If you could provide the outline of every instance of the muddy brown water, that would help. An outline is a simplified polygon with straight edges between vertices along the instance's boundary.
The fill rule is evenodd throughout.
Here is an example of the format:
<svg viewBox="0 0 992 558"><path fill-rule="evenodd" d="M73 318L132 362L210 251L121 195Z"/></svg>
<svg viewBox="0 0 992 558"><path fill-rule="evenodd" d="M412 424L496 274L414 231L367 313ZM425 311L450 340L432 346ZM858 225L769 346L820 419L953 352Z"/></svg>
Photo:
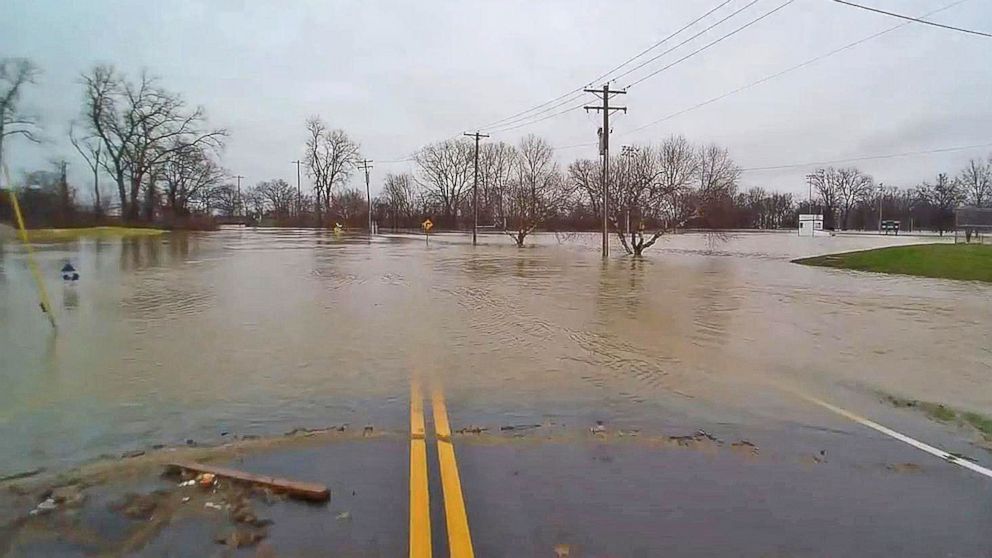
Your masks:
<svg viewBox="0 0 992 558"><path fill-rule="evenodd" d="M801 420L802 406L782 405L773 393L778 387L828 393L835 386L884 391L987 413L991 411L992 287L983 284L859 273L790 264L795 257L937 239L859 235L809 239L786 233L685 234L666 239L640 260L616 255L603 262L595 235L537 235L535 245L520 249L500 235L484 235L478 248L464 235L433 235L428 246L420 236L384 235L372 239L306 230L229 229L210 233L171 234L153 238L84 241L39 245L39 258L57 313L58 331L53 335L39 310L23 249L10 241L0 247L0 471L4 474L40 466L58 468L100 455L187 440L218 441L237 434L277 434L293 428L344 423L400 429L406 427L410 375L444 388L455 428L467 424L511 424L531 421L586 424L597 418L637 423L747 422L774 426L776 421ZM64 285L57 271L67 259L80 271L81 281Z"/></svg>

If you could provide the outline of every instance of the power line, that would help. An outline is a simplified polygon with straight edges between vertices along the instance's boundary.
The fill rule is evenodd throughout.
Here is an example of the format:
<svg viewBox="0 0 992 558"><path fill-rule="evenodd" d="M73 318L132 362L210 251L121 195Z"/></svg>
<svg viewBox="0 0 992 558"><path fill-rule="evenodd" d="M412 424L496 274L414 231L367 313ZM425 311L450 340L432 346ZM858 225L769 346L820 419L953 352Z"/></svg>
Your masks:
<svg viewBox="0 0 992 558"><path fill-rule="evenodd" d="M630 84L627 88L631 87L672 67L728 38L782 9L795 1L788 0L776 8L726 34L676 61L653 72ZM756 3L759 0L752 0L747 4L739 9L671 48L617 76L613 79L619 79L671 52L703 34L709 30L717 26ZM495 130L494 133L501 133L537 123L582 107L582 105L578 105L556 112L536 120L528 121L526 116L521 123ZM570 101L566 100L542 112L564 105Z"/></svg>
<svg viewBox="0 0 992 558"><path fill-rule="evenodd" d="M956 27L922 19L899 14L843 0L833 0L834 2L872 12L902 19L912 22L924 24L946 29L976 35L992 38L992 34L979 31Z"/></svg>
<svg viewBox="0 0 992 558"><path fill-rule="evenodd" d="M568 108L545 116L536 120L523 122L509 127L493 130L492 133L501 133L538 123L563 114L583 108L585 102L572 106Z"/></svg>
<svg viewBox="0 0 992 558"><path fill-rule="evenodd" d="M498 132L500 128L511 129L522 126L527 125L527 121L537 116L564 106L584 97L584 93L580 89L578 92L567 96L560 101L539 111L507 121L501 124L493 126ZM573 109L567 109L557 114L560 114ZM521 126L514 126L519 123ZM541 120L534 120L536 122Z"/></svg>
<svg viewBox="0 0 992 558"><path fill-rule="evenodd" d="M583 88L587 87L606 78L611 74L673 38L731 2L733 0L724 0L724 1L669 35L622 62L605 73L589 81L584 85L569 91L550 100L525 110L489 123L478 128L491 128L501 125L508 124L510 120L517 120L521 116L555 103L576 93L582 93Z"/></svg>
<svg viewBox="0 0 992 558"><path fill-rule="evenodd" d="M501 133L532 125L581 108L583 104L574 105L533 120L533 118L566 105L580 97L582 87L568 92L542 104L492 123L487 127L496 127L490 133ZM682 46L747 9L760 0L752 0L743 6L680 43L612 79L618 79L635 71ZM636 83L653 76L681 62L771 15L794 1L789 0L778 7L682 58L675 62L640 79ZM669 40L729 3L730 0L723 2L670 35L620 64L601 76L600 78L607 76Z"/></svg>
<svg viewBox="0 0 992 558"><path fill-rule="evenodd" d="M812 64L876 38L911 24L910 22L905 22L847 44L773 74L764 77L700 103L650 122L646 124L622 133L622 135L633 133L658 124L713 103L756 86ZM927 17L954 7L968 0L957 0L957 1L927 13L920 17Z"/></svg>
<svg viewBox="0 0 992 558"><path fill-rule="evenodd" d="M861 161L885 159L919 155L931 154L966 150L979 148L992 147L992 142L989 143L950 147L927 150L906 152L890 154L831 160L779 165L758 167L743 168L740 172L752 172L787 169L814 166L818 166Z"/></svg>
<svg viewBox="0 0 992 558"><path fill-rule="evenodd" d="M794 2L796 0L787 0L786 2L730 32L692 52L682 58L648 74L627 85L628 89L652 77L713 46L770 16Z"/></svg>
<svg viewBox="0 0 992 558"><path fill-rule="evenodd" d="M678 44L665 51L660 53L630 69L614 77L613 80L618 80L668 54L689 42L697 38L712 29L716 27L750 7L760 0L751 0L750 2L716 22L705 28L699 32Z"/></svg>

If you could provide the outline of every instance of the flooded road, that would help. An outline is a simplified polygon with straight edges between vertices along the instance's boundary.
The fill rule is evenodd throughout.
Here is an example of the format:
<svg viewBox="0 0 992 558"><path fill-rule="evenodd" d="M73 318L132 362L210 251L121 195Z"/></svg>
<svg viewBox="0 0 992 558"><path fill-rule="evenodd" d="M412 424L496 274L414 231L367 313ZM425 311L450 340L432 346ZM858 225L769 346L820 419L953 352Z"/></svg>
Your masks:
<svg viewBox="0 0 992 558"><path fill-rule="evenodd" d="M145 238L42 245L38 253L60 324L54 336L40 312L22 248L9 242L0 247L0 473L42 466L57 468L98 456L159 444L222 440L235 434L277 434L293 428L345 423L401 430L406 426L411 374L444 387L453 417L461 424L545 422L585 425L601 420L637 426L739 424L770 431L807 422L808 406L783 402L782 392L797 390L828 396L850 390L942 402L968 411L991 412L992 287L983 284L840 271L791 264L794 257L921 241L917 238L862 236L804 239L791 233L687 234L670 238L640 260L619 256L601 260L596 235L539 235L536 246L518 249L500 235L486 235L475 249L464 235L434 235L427 246L422 237L385 235L371 239L307 230L236 229ZM63 285L56 271L69 259L83 277L77 284Z"/></svg>

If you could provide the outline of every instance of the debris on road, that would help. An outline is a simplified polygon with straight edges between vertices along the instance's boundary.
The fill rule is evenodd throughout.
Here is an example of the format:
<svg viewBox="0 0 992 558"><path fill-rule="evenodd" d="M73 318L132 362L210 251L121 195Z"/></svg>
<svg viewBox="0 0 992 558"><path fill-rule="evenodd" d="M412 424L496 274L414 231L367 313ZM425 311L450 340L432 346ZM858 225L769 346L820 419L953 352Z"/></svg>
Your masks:
<svg viewBox="0 0 992 558"><path fill-rule="evenodd" d="M909 462L904 463L890 464L886 465L886 469L894 472L901 473L918 473L922 471L922 467L917 464Z"/></svg>
<svg viewBox="0 0 992 558"><path fill-rule="evenodd" d="M755 455L759 454L759 448L753 443L747 440L740 440L731 444L732 448L739 451Z"/></svg>
<svg viewBox="0 0 992 558"><path fill-rule="evenodd" d="M557 544L554 549L557 558L568 558L570 555L570 546L566 544Z"/></svg>
<svg viewBox="0 0 992 558"><path fill-rule="evenodd" d="M282 492L294 498L317 502L327 502L330 498L330 491L326 486L313 483L295 481L274 477L253 474L237 470L192 462L176 462L168 465L169 469L181 471L185 470L211 476L211 483L215 477L221 477L234 481L264 487L277 492Z"/></svg>
<svg viewBox="0 0 992 558"><path fill-rule="evenodd" d="M330 432L345 432L348 426L346 422L345 424L320 428L314 428L296 427L284 433L284 436L312 436L318 434Z"/></svg>
<svg viewBox="0 0 992 558"><path fill-rule="evenodd" d="M590 428L590 431L594 434L606 434L606 428L602 420L597 420L596 425Z"/></svg>
<svg viewBox="0 0 992 558"><path fill-rule="evenodd" d="M708 445L711 446L722 446L724 442L703 430L697 430L697 432L691 435L669 436L668 440L675 443L680 446L685 447L699 447Z"/></svg>
<svg viewBox="0 0 992 558"><path fill-rule="evenodd" d="M141 456L145 455L145 450L131 450L123 453L121 456L122 459L132 458Z"/></svg>
<svg viewBox="0 0 992 558"><path fill-rule="evenodd" d="M204 504L205 509L206 508L210 509L219 510L217 511L223 510L223 506L214 502L209 502L209 501Z"/></svg>
<svg viewBox="0 0 992 558"><path fill-rule="evenodd" d="M804 461L810 464L822 464L827 462L826 454L826 450L821 450L816 454L805 457Z"/></svg>
<svg viewBox="0 0 992 558"><path fill-rule="evenodd" d="M948 459L952 458L956 458L972 462L976 464L978 460L973 457L965 455L960 453L954 452L948 452Z"/></svg>
<svg viewBox="0 0 992 558"><path fill-rule="evenodd" d="M203 473L198 475L195 480L198 485L203 488L208 488L212 487L216 480L216 476L212 473Z"/></svg>
<svg viewBox="0 0 992 558"><path fill-rule="evenodd" d="M113 511L117 511L130 519L141 520L147 520L151 518L158 507L162 499L168 496L167 491L156 491L149 494L126 493L119 501L111 503L108 507Z"/></svg>
<svg viewBox="0 0 992 558"><path fill-rule="evenodd" d="M29 512L31 516L38 515L42 515L50 512L55 510L59 507L53 498L47 498L38 504L34 509Z"/></svg>
<svg viewBox="0 0 992 558"><path fill-rule="evenodd" d="M45 468L40 467L32 469L11 474L6 476L0 477L0 483L2 483L14 480L19 480L32 477L40 474L44 472Z"/></svg>
<svg viewBox="0 0 992 558"><path fill-rule="evenodd" d="M351 514L347 510L336 515L336 519L339 520L351 520Z"/></svg>
<svg viewBox="0 0 992 558"><path fill-rule="evenodd" d="M215 540L218 544L223 544L233 549L243 548L253 546L267 537L267 532L263 529L253 529L242 527L238 527L222 535L218 536Z"/></svg>
<svg viewBox="0 0 992 558"><path fill-rule="evenodd" d="M364 426L362 435L364 436L362 437L367 437L372 435L374 431L374 427L372 424L368 424Z"/></svg>
<svg viewBox="0 0 992 558"><path fill-rule="evenodd" d="M74 484L55 487L48 496L58 504L68 508L80 507L84 502L86 498L86 494L82 491L84 487Z"/></svg>
<svg viewBox="0 0 992 558"><path fill-rule="evenodd" d="M456 430L456 433L463 434L480 434L484 432L488 431L488 428L473 425Z"/></svg>

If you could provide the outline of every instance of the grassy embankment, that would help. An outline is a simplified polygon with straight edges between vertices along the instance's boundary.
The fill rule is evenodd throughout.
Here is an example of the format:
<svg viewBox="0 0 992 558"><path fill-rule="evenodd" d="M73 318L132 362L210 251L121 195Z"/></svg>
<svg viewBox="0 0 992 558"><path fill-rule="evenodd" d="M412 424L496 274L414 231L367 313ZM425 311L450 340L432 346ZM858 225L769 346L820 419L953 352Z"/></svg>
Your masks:
<svg viewBox="0 0 992 558"><path fill-rule="evenodd" d="M169 232L163 229L134 227L104 226L95 227L28 229L29 239L33 242L47 242L70 241L86 238L91 239L109 239L154 236ZM12 228L8 232L9 237L20 235Z"/></svg>
<svg viewBox="0 0 992 558"><path fill-rule="evenodd" d="M978 413L958 410L939 403L903 399L890 395L884 395L885 399L891 404L897 407L918 409L934 420L946 423L954 423L960 426L966 426L976 430L986 441L992 441L992 418Z"/></svg>
<svg viewBox="0 0 992 558"><path fill-rule="evenodd" d="M992 282L992 246L971 244L925 244L883 248L798 259L792 262L801 264L864 271L909 275L936 278Z"/></svg>

